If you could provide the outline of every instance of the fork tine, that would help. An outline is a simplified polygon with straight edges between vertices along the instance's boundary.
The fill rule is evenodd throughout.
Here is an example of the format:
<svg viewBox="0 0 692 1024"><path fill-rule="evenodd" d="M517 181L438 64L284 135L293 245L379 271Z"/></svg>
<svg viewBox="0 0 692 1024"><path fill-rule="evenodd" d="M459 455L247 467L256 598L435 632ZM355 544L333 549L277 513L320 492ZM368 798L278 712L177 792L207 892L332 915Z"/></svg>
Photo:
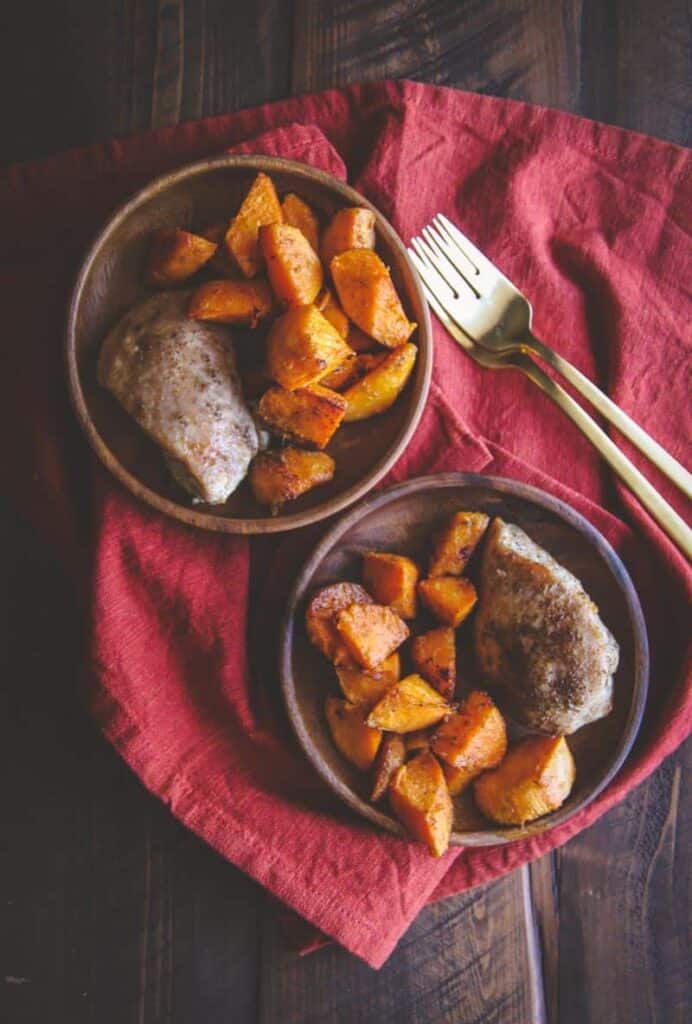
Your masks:
<svg viewBox="0 0 692 1024"><path fill-rule="evenodd" d="M414 258L414 262L424 282L435 295L441 292L444 298L448 301L454 300L454 291L448 281L444 278L431 260L428 248L422 239L416 237L411 240L413 251L409 250Z"/></svg>
<svg viewBox="0 0 692 1024"><path fill-rule="evenodd" d="M465 334L447 312L439 299L433 287L429 283L429 276L432 270L414 250L409 248L408 252L415 267L422 279L425 296L429 304L444 327L465 350L475 358L478 348L470 337ZM414 239L411 244L416 244Z"/></svg>
<svg viewBox="0 0 692 1024"><path fill-rule="evenodd" d="M442 214L437 214L433 219L433 223L452 241L464 256L468 260L475 266L480 279L494 279L498 277L507 280L498 268L482 253L480 249L451 222Z"/></svg>
<svg viewBox="0 0 692 1024"><path fill-rule="evenodd" d="M476 276L476 271L468 261L464 259L465 264L471 268L467 277L458 265L457 248L450 245L445 238L436 227L430 225L422 229L422 233L435 258L434 262L438 269L455 289L460 300L465 298L475 300L480 296L469 279Z"/></svg>

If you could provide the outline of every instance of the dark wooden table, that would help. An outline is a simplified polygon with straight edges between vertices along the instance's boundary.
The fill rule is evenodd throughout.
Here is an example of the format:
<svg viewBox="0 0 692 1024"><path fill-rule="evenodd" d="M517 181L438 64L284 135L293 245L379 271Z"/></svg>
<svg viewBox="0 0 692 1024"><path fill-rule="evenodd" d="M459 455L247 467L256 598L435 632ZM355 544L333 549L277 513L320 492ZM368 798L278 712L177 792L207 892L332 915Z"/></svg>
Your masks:
<svg viewBox="0 0 692 1024"><path fill-rule="evenodd" d="M102 1024L310 1022L317 1024L469 1022L595 1024L679 1024L690 1019L690 785L683 772L691 763L689 744L619 807L560 851L496 883L423 911L386 966L377 974L334 945L302 960L286 948L266 894L178 825L111 752L72 697L80 623L70 632L54 630L52 608L71 599L64 581L5 505L0 530L6 592L3 603L2 820L0 1021L10 1024ZM3 113L0 160L18 160L89 142L361 79L408 77L551 105L689 144L691 27L687 0L400 0L396 2L293 0L187 0L26 0L5 6L0 34Z"/></svg>

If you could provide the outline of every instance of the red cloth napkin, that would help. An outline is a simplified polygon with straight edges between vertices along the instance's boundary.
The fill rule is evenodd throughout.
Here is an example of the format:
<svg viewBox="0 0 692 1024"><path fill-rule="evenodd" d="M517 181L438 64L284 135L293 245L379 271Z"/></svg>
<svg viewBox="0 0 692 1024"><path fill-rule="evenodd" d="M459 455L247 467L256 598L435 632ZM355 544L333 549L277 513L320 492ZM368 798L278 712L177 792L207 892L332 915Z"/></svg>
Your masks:
<svg viewBox="0 0 692 1024"><path fill-rule="evenodd" d="M296 748L281 707L271 644L290 580L325 525L281 538L244 539L196 532L156 514L130 497L94 462L70 415L60 363L66 300L85 246L115 205L158 173L226 148L284 155L322 167L349 180L379 206L406 240L439 210L457 221L533 300L537 331L592 377L679 459L689 456L690 247L692 180L689 153L669 144L545 109L406 82L389 82L324 93L68 153L9 169L0 180L5 321L2 446L5 489L73 571L88 581L92 625L88 698L100 727L141 779L184 823L311 923L374 966L380 966L425 902L492 879L560 844L600 816L654 769L690 732L689 607L692 573L681 555L611 476L582 437L523 376L482 372L437 326L434 380L428 406L415 438L389 479L451 469L496 472L534 483L571 503L596 525L622 554L640 591L650 632L652 659L651 694L640 739L629 761L609 788L567 824L528 841L486 850L453 850L436 862L417 844L377 832L334 801ZM657 477L655 483L685 513L675 489Z"/></svg>

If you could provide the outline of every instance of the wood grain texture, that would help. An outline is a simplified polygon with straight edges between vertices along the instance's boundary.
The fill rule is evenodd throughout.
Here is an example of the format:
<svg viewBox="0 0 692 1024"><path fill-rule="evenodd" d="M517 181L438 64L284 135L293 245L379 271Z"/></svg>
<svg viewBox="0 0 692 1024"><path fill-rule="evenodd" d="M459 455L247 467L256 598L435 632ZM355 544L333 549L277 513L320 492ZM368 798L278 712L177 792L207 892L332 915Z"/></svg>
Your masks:
<svg viewBox="0 0 692 1024"><path fill-rule="evenodd" d="M316 1021L333 1024L362 1020L528 1023L546 1018L552 1024L678 1024L689 1017L690 879L690 743L616 809L558 853L496 884L425 910L381 972L375 973L335 946L299 960L283 943L274 910L259 889L177 825L103 742L78 707L77 682L80 617L75 606L72 630L55 630L56 610L74 597L30 536L10 515L0 515L0 667L0 740L8 768L0 777L4 826L0 852L0 1020L9 1024L127 1024ZM5 163L185 119L222 113L298 92L393 74L552 105L689 145L691 116L689 69L692 37L687 0L422 0L260 0L252 5L211 0L75 0L42 5L14 0L0 14L0 85L5 101L0 161Z"/></svg>

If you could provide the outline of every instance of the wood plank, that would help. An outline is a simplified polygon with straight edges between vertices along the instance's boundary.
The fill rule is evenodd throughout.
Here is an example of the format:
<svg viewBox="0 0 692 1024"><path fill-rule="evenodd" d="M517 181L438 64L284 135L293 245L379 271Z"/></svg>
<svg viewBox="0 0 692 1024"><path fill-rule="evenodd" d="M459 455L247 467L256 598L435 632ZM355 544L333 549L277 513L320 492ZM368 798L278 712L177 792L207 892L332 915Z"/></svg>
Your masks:
<svg viewBox="0 0 692 1024"><path fill-rule="evenodd" d="M300 960L286 948L275 926L273 907L265 910L261 964L259 1024L332 1024L338 1022L361 1024L396 1022L400 1024L489 1024L540 1024L544 1019L541 991L532 984L533 973L525 967L535 954L534 939L527 931L528 874L523 869L496 883L428 907L418 917L383 968L378 973L334 944Z"/></svg>

